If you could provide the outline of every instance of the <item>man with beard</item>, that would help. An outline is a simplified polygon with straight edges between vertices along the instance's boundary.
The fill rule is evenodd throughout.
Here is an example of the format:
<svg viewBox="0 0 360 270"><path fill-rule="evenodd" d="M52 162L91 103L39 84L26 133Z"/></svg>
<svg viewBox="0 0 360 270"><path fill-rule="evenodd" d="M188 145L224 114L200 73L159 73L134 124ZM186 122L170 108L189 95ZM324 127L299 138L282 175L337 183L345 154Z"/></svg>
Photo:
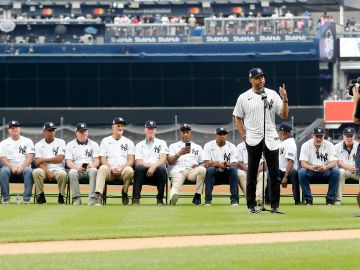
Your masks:
<svg viewBox="0 0 360 270"><path fill-rule="evenodd" d="M254 68L249 71L249 80L252 86L249 90L239 96L233 114L238 131L242 140L246 142L246 146L248 151L248 166L246 194L247 198L247 206L253 215L259 212L256 208L256 191L257 177L259 164L262 154L264 155L269 172L271 191L271 203L272 213L279 213L280 191L279 162L278 152L280 141L277 132L275 122L275 115L277 114L283 119L287 118L288 114L288 99L284 84L279 87L279 95L273 90L264 87L265 83L265 74L261 68ZM264 132L264 123L265 125L265 135Z"/></svg>
<svg viewBox="0 0 360 270"><path fill-rule="evenodd" d="M313 205L313 198L311 193L310 184L311 180L318 179L325 183L329 183L328 191L326 197L326 204L331 205L335 204L335 195L339 181L339 170L337 167L337 162L334 145L330 142L324 139L325 131L323 128L318 127L313 130L313 138L304 143L301 147L300 155L299 159L302 167L298 172L300 185L302 189L306 205Z"/></svg>

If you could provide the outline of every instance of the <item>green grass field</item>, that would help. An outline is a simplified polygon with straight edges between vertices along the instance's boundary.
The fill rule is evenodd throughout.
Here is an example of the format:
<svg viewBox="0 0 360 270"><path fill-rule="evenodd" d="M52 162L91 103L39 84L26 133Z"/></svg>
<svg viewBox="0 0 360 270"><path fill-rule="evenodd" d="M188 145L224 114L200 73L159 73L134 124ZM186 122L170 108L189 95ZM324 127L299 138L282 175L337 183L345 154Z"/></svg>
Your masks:
<svg viewBox="0 0 360 270"><path fill-rule="evenodd" d="M251 245L222 246L212 247L181 248L153 249L131 251L65 254L29 255L0 256L0 263L1 269L38 269L117 269L169 269L173 270L196 269L255 269L259 270L282 269L301 270L305 269L328 270L334 269L339 270L356 269L360 248L360 240L306 242Z"/></svg>
<svg viewBox="0 0 360 270"><path fill-rule="evenodd" d="M119 199L108 200L109 205L101 207L90 207L86 205L79 206L50 204L44 205L20 205L12 204L5 206L0 204L0 242L46 241L51 240L86 239L165 236L186 235L221 234L250 233L288 231L320 230L335 229L349 229L360 228L360 218L352 217L360 211L355 204L355 198L345 198L345 204L339 206L325 206L323 198L317 198L313 201L320 204L309 206L295 206L290 198L282 198L281 210L286 212L286 215L276 215L265 212L258 215L250 215L242 199L240 207L233 207L229 205L228 199L215 198L212 207L190 205L192 199L181 199L179 203L185 203L175 207L154 205L154 199L144 199L139 207L127 206L122 206Z"/></svg>

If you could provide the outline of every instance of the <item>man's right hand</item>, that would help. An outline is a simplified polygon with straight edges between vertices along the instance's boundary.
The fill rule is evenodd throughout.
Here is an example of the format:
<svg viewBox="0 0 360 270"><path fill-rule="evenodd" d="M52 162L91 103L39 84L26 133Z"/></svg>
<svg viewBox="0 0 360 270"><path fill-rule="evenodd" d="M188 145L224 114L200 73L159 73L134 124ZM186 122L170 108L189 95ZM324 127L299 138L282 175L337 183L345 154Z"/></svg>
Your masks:
<svg viewBox="0 0 360 270"><path fill-rule="evenodd" d="M191 149L190 147L182 147L178 154L181 156L182 155L184 155L190 153Z"/></svg>
<svg viewBox="0 0 360 270"><path fill-rule="evenodd" d="M80 165L75 165L75 169L79 172L82 173L86 171L87 170Z"/></svg>
<svg viewBox="0 0 360 270"><path fill-rule="evenodd" d="M17 172L18 168L16 167L10 167L10 172L11 170L12 174L17 174Z"/></svg>
<svg viewBox="0 0 360 270"><path fill-rule="evenodd" d="M47 173L47 177L49 181L51 181L55 179L55 178L54 174L50 171L48 172Z"/></svg>
<svg viewBox="0 0 360 270"><path fill-rule="evenodd" d="M287 188L288 181L286 177L283 177L281 183L281 184L283 188Z"/></svg>
<svg viewBox="0 0 360 270"><path fill-rule="evenodd" d="M112 167L111 169L111 173L115 175L121 175L122 169L122 167Z"/></svg>

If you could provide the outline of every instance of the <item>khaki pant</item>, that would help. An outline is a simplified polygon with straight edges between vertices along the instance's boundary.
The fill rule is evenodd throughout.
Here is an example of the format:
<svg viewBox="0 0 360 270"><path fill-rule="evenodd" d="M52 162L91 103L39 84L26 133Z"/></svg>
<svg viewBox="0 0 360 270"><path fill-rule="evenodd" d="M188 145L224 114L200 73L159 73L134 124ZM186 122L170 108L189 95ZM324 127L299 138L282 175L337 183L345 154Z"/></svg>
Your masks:
<svg viewBox="0 0 360 270"><path fill-rule="evenodd" d="M360 189L360 183L359 178L360 180L360 177L355 174L351 174L350 172L345 170L345 169L340 168L339 171L340 171L339 182L338 188L336 194L336 201L342 201L343 189L344 189L345 181L348 177L349 178L359 181L359 189Z"/></svg>
<svg viewBox="0 0 360 270"><path fill-rule="evenodd" d="M39 168L35 168L32 173L35 186L35 193L38 195L44 192L44 180L47 180L47 175L46 173L43 169ZM61 195L65 196L65 191L67 180L67 174L65 170L55 170L51 172L54 174L55 179L58 184L59 192Z"/></svg>
<svg viewBox="0 0 360 270"><path fill-rule="evenodd" d="M102 194L105 186L105 181L108 181L119 180L123 181L123 191L128 194L128 189L134 176L134 171L132 167L128 166L126 167L122 170L121 175L113 175L109 167L105 165L101 165L98 171L96 178L96 187L95 191L101 194Z"/></svg>
<svg viewBox="0 0 360 270"><path fill-rule="evenodd" d="M203 166L198 166L198 167L191 169L189 168L179 172L171 173L170 176L171 181L172 185L170 192L170 199L175 194L179 193L182 187L182 186L186 179L193 182L196 182L195 187L195 193L201 194L203 192L204 182L206 174L206 170Z"/></svg>
<svg viewBox="0 0 360 270"><path fill-rule="evenodd" d="M256 194L256 202L258 203L262 203L262 192L263 174L264 172L260 172L257 177ZM238 170L239 185L245 197L246 197L246 182L247 172L243 170ZM265 179L265 184L264 189L266 189L267 185L267 173L265 172L264 181Z"/></svg>

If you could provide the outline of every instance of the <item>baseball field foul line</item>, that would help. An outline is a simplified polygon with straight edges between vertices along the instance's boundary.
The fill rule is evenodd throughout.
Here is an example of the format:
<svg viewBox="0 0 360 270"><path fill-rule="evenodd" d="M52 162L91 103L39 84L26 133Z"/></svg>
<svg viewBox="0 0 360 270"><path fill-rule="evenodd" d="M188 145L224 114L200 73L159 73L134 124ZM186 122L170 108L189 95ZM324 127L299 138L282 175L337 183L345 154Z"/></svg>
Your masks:
<svg viewBox="0 0 360 270"><path fill-rule="evenodd" d="M181 247L204 246L230 245L249 244L272 243L297 242L306 241L332 240L351 239L360 239L360 230L329 230L325 231L290 232L272 233L247 234L225 235L214 235L192 236L141 238L112 239L94 240L55 241L18 243L4 243L0 244L0 255L31 254L82 252L110 251L127 250L157 248L168 248Z"/></svg>

